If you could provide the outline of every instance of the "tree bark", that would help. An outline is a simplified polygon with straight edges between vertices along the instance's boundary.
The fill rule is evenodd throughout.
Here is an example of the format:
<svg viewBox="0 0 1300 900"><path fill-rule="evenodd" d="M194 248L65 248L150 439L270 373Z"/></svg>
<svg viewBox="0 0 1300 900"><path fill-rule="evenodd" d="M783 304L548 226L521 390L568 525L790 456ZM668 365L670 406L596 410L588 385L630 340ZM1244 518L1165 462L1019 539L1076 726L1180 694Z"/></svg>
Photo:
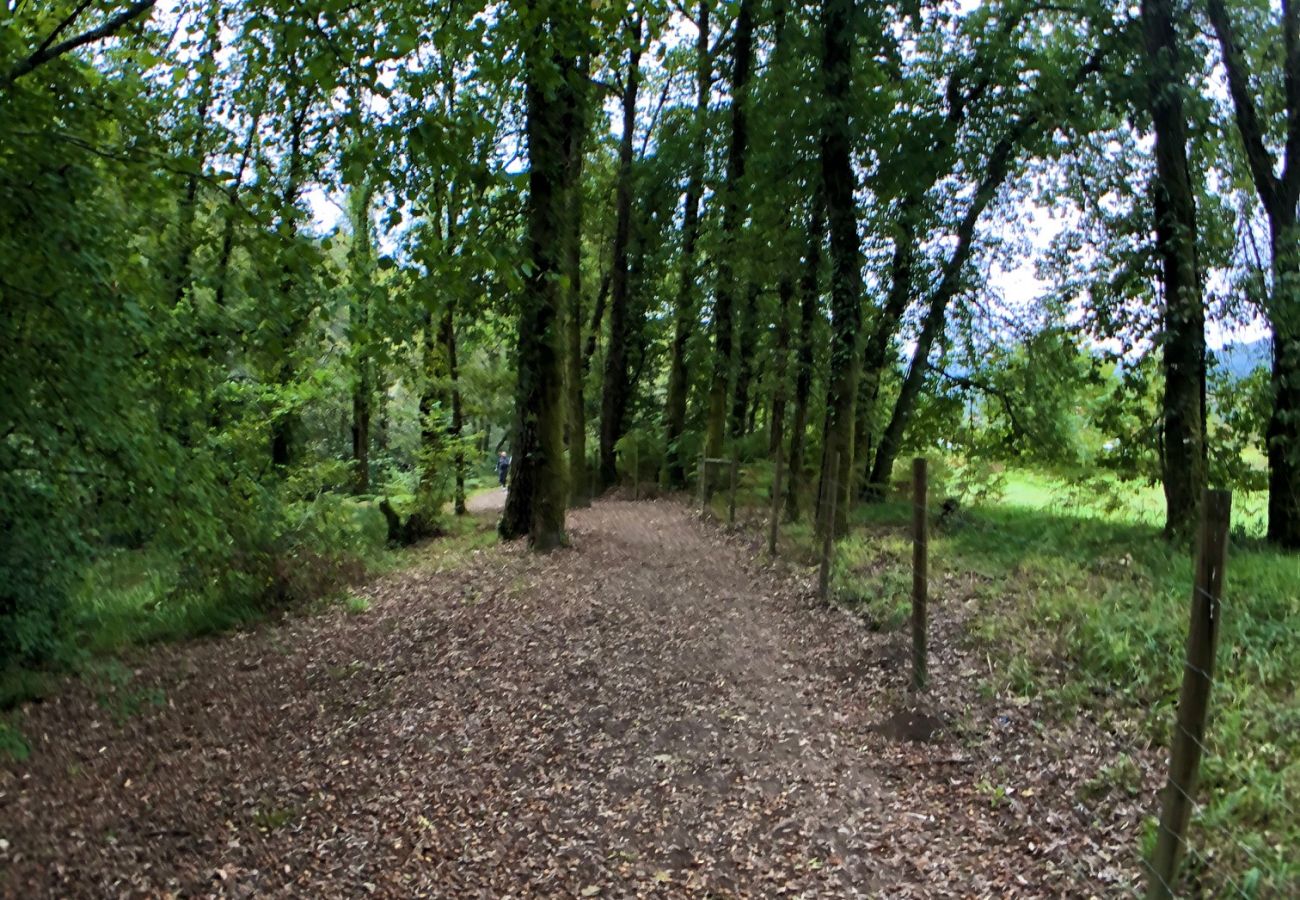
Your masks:
<svg viewBox="0 0 1300 900"><path fill-rule="evenodd" d="M1147 97L1155 137L1154 152L1156 169L1152 186L1157 252L1160 259L1164 302L1162 349L1164 379L1162 461L1162 479L1166 503L1166 535L1187 538L1196 532L1202 495L1208 478L1204 422L1206 375L1204 312L1197 261L1197 227L1195 201L1186 148L1187 138L1184 108L1184 64L1174 9L1170 0L1142 0L1141 8L1147 68Z"/></svg>
<svg viewBox="0 0 1300 900"><path fill-rule="evenodd" d="M760 292L758 284L746 278L747 285L743 293L744 303L737 316L738 350L735 369L735 385L732 398L731 425L731 437L738 441L753 432L752 418L749 414L751 403L751 393L758 336L758 300Z"/></svg>
<svg viewBox="0 0 1300 900"><path fill-rule="evenodd" d="M731 129L725 181L722 191L722 246L719 257L712 326L714 341L714 363L709 392L706 456L719 459L723 451L727 399L733 368L735 263L744 207L742 192L749 143L747 113L749 82L753 51L753 0L741 0L733 42Z"/></svg>
<svg viewBox="0 0 1300 900"><path fill-rule="evenodd" d="M593 305L590 325L582 355L582 370L584 377L590 370L590 366L596 350L609 295L611 277L608 271L602 278Z"/></svg>
<svg viewBox="0 0 1300 900"><path fill-rule="evenodd" d="M599 476L601 485L607 487L617 482L616 444L624 433L629 396L628 348L631 295L629 253L631 238L633 159L636 118L636 105L639 88L642 22L639 16L629 23L631 41L624 78L622 132L620 143L609 317L609 341L606 349L602 399L599 457Z"/></svg>
<svg viewBox="0 0 1300 900"><path fill-rule="evenodd" d="M71 51L114 35L140 17L151 13L158 0L139 0L118 14L107 19L100 25L55 45L48 39L36 50L7 73L0 81L0 88L7 90L18 80L43 65ZM66 20L60 28L69 24Z"/></svg>
<svg viewBox="0 0 1300 900"><path fill-rule="evenodd" d="M783 442L788 390L788 375L791 334L791 323L795 285L792 271L785 271L777 283L778 305L774 350L775 354L768 449L769 455L774 459Z"/></svg>
<svg viewBox="0 0 1300 900"><path fill-rule="evenodd" d="M819 529L829 529L833 535L846 531L852 477L854 422L860 366L859 345L862 317L862 274L855 204L855 179L852 162L851 108L855 10L853 0L822 0L823 48L821 65L827 109L822 123L821 146L822 181L830 239L832 331L829 363L830 367L818 512ZM834 520L825 513L834 510Z"/></svg>
<svg viewBox="0 0 1300 900"><path fill-rule="evenodd" d="M518 376L510 491L498 531L505 540L527 535L532 549L545 552L565 543L566 479L563 433L564 413L564 292L561 278L564 268L564 239L572 169L566 165L566 121L570 121L580 95L577 47L568 45L574 26L585 32L588 23L579 21L586 7L563 0L529 0L528 9L535 23L525 35L526 127L529 167L529 190L526 204L527 258L533 263L521 294L517 351Z"/></svg>
<svg viewBox="0 0 1300 900"><path fill-rule="evenodd" d="M193 227L197 212L200 171L206 163L207 119L212 99L217 55L221 49L221 3L213 3L209 11L209 18L204 37L204 48L199 62L200 76L197 91L197 102L192 122L193 132L189 151L191 164L195 167L185 178L185 188L178 211L177 234L177 257L173 274L173 307L179 307L189 290L191 281L191 262L194 251Z"/></svg>
<svg viewBox="0 0 1300 900"><path fill-rule="evenodd" d="M697 321L696 284L698 273L696 250L699 228L699 212L704 180L707 145L707 111L712 82L712 64L709 49L709 19L711 0L701 0L698 13L696 102L694 118L695 131L691 166L683 207L682 267L675 308L673 338L670 350L669 375L665 415L665 459L663 482L669 489L680 489L686 486L686 461L679 445L685 430L689 382L686 364L686 351Z"/></svg>

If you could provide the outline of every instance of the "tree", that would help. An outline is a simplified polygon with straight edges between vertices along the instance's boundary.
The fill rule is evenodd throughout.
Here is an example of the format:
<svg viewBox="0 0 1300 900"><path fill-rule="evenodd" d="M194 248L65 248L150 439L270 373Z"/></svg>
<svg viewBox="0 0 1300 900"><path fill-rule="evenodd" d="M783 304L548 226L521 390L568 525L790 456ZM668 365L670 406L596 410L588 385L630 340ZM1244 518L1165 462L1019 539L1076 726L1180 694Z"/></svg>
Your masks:
<svg viewBox="0 0 1300 900"><path fill-rule="evenodd" d="M609 311L609 338L606 350L601 409L600 438L600 479L603 486L610 486L617 481L616 443L624 435L629 397L628 347L631 310L631 293L629 251L632 242L633 166L637 100L640 82L640 60L642 49L643 17L637 15L627 22L627 64L622 87L622 133L620 139L615 209L616 221L614 236Z"/></svg>
<svg viewBox="0 0 1300 900"><path fill-rule="evenodd" d="M499 530L504 539L527 536L533 549L546 551L564 544L567 490L563 441L563 319L565 306L563 284L565 219L571 211L568 199L573 168L566 165L564 125L580 102L580 41L590 24L581 12L562 0L529 0L523 21L527 144L529 167L526 213L527 242L525 278L519 304L516 405L510 490Z"/></svg>
<svg viewBox="0 0 1300 900"><path fill-rule="evenodd" d="M744 206L742 190L749 147L748 116L748 95L753 53L754 25L752 0L740 0L734 35L731 80L731 124L724 183L722 187L722 246L719 251L717 284L715 290L712 322L714 355L708 399L706 444L705 450L707 457L716 458L722 454L727 410L727 399L732 380L734 361L734 300L737 289L736 264Z"/></svg>
<svg viewBox="0 0 1300 900"><path fill-rule="evenodd" d="M862 278L855 201L855 179L852 162L852 133L850 124L855 16L853 0L824 0L822 7L823 48L822 61L826 107L821 130L821 162L823 190L830 241L832 331L829 362L831 373L828 386L817 526L837 534L845 531L852 485L854 418L860 362L859 340L862 318ZM833 522L827 514L827 508L836 510Z"/></svg>
<svg viewBox="0 0 1300 900"><path fill-rule="evenodd" d="M1166 500L1166 533L1186 537L1194 534L1207 477L1207 455L1204 427L1206 392L1204 313L1197 259L1197 232L1195 194L1189 169L1183 96L1185 76L1178 21L1170 0L1142 0L1141 13L1146 54L1148 103L1154 128L1156 175L1152 188L1157 250L1160 258L1164 303L1163 366L1164 373L1162 478Z"/></svg>
<svg viewBox="0 0 1300 900"><path fill-rule="evenodd" d="M682 242L679 281L674 313L674 327L670 353L668 383L664 417L665 445L664 483L671 488L680 488L686 485L686 468L680 444L685 430L689 382L686 357L688 344L698 317L696 280L698 275L697 253L700 225L700 209L706 165L707 116L713 77L709 22L711 0L700 0L696 20L696 90L693 122L694 134L691 163L683 204Z"/></svg>
<svg viewBox="0 0 1300 900"><path fill-rule="evenodd" d="M1268 222L1270 243L1270 292L1264 308L1273 333L1272 389L1273 401L1266 435L1269 476L1269 540L1288 549L1300 549L1300 227L1297 222L1297 205L1300 201L1300 4L1287 0L1282 3L1280 28L1281 36L1280 71L1275 74L1283 84L1283 106L1271 128L1263 113L1263 92L1253 88L1249 59L1238 37L1237 26L1223 0L1208 0L1209 16L1219 42L1237 127L1244 148L1247 168ZM1277 160L1268 147L1273 135L1282 152Z"/></svg>

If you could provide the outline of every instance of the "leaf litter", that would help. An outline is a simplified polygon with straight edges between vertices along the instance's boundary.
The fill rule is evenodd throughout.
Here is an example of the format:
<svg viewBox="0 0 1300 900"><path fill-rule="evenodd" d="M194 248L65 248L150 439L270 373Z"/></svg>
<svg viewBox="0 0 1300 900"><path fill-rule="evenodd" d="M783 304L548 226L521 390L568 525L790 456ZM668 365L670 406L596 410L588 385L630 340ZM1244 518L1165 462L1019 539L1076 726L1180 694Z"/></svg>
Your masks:
<svg viewBox="0 0 1300 900"><path fill-rule="evenodd" d="M8 897L176 896L445 897L1103 897L1130 893L1138 877L1135 847L1145 808L1132 794L1085 794L1101 772L1130 756L1149 797L1158 762L1150 752L1133 754L1086 718L1045 729L1034 703L979 695L984 659L962 638L967 607L955 582L935 599L931 692L922 701L909 694L904 635L871 632L850 616L818 604L808 571L765 563L756 543L699 522L683 504L605 501L570 515L571 547L541 558L510 544L469 554L452 568L415 565L357 590L371 607L363 616L340 611L219 638L153 649L135 670L135 684L167 700L117 720L84 684L24 711L32 757L0 767L0 895Z"/></svg>

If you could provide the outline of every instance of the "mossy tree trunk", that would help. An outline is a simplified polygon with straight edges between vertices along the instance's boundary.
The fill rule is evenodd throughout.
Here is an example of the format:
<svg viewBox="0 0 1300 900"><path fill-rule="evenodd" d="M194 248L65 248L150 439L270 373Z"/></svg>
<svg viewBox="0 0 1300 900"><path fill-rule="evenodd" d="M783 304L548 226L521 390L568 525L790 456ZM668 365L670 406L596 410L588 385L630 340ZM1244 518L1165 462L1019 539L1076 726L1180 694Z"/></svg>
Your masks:
<svg viewBox="0 0 1300 900"><path fill-rule="evenodd" d="M572 36L575 30L586 32L586 23L578 21L583 7L564 0L530 0L524 53L526 77L526 128L529 169L526 209L526 256L530 266L521 295L518 323L516 409L510 489L498 532L507 540L527 535L532 548L544 552L564 544L567 491L567 469L564 451L564 379L565 241L573 168L566 165L567 123L571 121L581 93L582 74Z"/></svg>

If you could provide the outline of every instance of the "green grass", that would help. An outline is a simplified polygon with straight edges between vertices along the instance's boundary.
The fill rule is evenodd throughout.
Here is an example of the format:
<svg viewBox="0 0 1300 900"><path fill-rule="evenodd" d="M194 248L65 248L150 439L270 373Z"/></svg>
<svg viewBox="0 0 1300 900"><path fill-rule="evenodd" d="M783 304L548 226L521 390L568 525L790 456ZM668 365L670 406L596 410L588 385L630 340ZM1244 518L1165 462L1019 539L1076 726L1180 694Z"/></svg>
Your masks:
<svg viewBox="0 0 1300 900"><path fill-rule="evenodd" d="M974 634L996 663L993 690L1041 697L1060 718L1088 708L1137 742L1168 744L1181 677L1191 589L1192 555L1162 539L1158 524L1163 502L1159 489L1093 483L1083 490L1041 473L1012 472L1002 499L960 511L931 535L932 579L944 573L966 576L961 583L979 605ZM1208 738L1212 752L1203 768L1201 800L1190 840L1216 861L1206 883L1224 887L1223 876L1255 885L1260 896L1300 896L1300 729L1300 702L1296 674L1300 672L1300 557L1270 550L1259 539L1258 496L1234 497L1233 537L1227 571L1223 619ZM894 502L855 509L853 533L839 544L834 584L837 599L854 607L875 627L892 628L905 624L910 586L910 502Z"/></svg>

